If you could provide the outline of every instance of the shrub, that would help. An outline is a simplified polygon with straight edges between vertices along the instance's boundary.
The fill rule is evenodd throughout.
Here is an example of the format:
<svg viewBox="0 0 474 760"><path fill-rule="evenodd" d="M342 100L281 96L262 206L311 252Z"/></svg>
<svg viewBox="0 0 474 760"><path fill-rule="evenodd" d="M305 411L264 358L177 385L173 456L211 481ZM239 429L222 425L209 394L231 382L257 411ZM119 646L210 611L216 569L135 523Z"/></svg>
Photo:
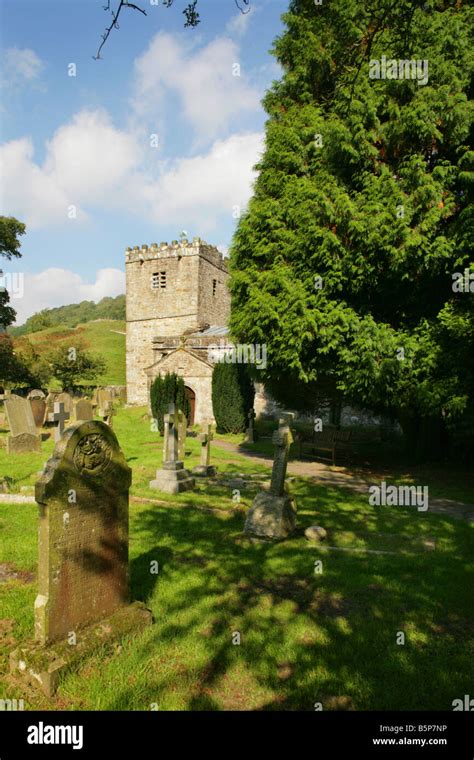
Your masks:
<svg viewBox="0 0 474 760"><path fill-rule="evenodd" d="M247 425L249 411L253 406L255 392L246 365L221 363L217 363L214 368L212 380L212 395L213 411L217 426L217 431L223 433L238 433L244 431Z"/></svg>

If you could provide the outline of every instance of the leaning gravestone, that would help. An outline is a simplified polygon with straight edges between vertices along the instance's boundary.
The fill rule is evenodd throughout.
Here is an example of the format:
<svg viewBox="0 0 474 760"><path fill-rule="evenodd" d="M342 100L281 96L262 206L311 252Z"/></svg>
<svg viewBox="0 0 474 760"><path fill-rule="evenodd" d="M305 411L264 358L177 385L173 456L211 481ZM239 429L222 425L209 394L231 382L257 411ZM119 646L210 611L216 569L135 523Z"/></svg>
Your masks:
<svg viewBox="0 0 474 760"><path fill-rule="evenodd" d="M5 398L4 403L11 434L7 439L7 453L27 453L40 451L40 438L38 434L29 400L13 394Z"/></svg>
<svg viewBox="0 0 474 760"><path fill-rule="evenodd" d="M265 538L278 539L285 538L295 530L296 524L296 503L293 497L285 491L285 481L289 450L293 439L290 426L294 416L293 414L283 414L280 419L278 429L273 435L273 441L275 449L270 488L269 492L259 492L255 498L247 516L244 528L245 533Z"/></svg>
<svg viewBox="0 0 474 760"><path fill-rule="evenodd" d="M179 420L178 413L174 404L170 404L168 414L164 415L164 430L165 440L164 444L165 448L164 460L162 469L156 471L156 479L150 482L150 488L160 490L167 493L175 494L187 490L192 490L195 486L195 481L184 467L183 463L178 457L178 430Z"/></svg>
<svg viewBox="0 0 474 760"><path fill-rule="evenodd" d="M202 432L199 436L198 440L200 441L201 447L200 464L193 468L193 474L197 475L210 477L216 475L216 467L210 465L210 444L213 437L212 423L207 422L202 427Z"/></svg>
<svg viewBox="0 0 474 760"><path fill-rule="evenodd" d="M11 671L24 674L30 682L39 684L49 697L56 690L61 672L73 666L96 647L111 639L151 623L151 613L140 603L129 604L128 540L129 489L131 481L131 473L113 431L102 422L89 421L68 427L36 484L36 498L39 508L39 586L35 604L35 643L19 647L10 657Z"/></svg>

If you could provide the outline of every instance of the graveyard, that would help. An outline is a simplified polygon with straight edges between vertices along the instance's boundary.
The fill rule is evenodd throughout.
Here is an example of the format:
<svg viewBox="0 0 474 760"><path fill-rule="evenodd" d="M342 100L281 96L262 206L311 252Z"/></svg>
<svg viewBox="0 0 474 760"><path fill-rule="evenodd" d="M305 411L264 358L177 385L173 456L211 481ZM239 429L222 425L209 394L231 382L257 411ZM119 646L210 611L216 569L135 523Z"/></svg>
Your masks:
<svg viewBox="0 0 474 760"><path fill-rule="evenodd" d="M35 625L34 603L38 592L38 505L32 502L33 485L55 446L53 428L39 452L8 454L5 446L0 447L0 468L11 477L7 503L0 503L2 542L0 549L2 629L1 697L25 700L26 709L107 710L315 710L320 703L330 710L448 709L456 693L469 693L470 648L468 632L473 629L472 605L468 582L473 545L470 522L429 511L421 516L409 506L383 510L369 506L366 494L310 477L288 475L287 484L297 505L296 530L282 540L257 539L243 530L256 496L271 489L271 459L257 460L258 444L244 443L234 451L237 435L211 435L209 458L214 470L207 476L194 474L194 488L177 493L157 491L152 482L163 463L163 437L151 430L147 408L117 407L112 427L131 473L129 547L130 589L132 602L152 611L153 623L109 641L105 640L61 677L54 695L26 685L10 666L9 653L29 644ZM184 467L188 473L203 466L203 437L196 425L184 441ZM309 541L304 532L317 523L327 534L323 541ZM403 647L396 644L401 632L407 637ZM2 445L8 431L1 429Z"/></svg>

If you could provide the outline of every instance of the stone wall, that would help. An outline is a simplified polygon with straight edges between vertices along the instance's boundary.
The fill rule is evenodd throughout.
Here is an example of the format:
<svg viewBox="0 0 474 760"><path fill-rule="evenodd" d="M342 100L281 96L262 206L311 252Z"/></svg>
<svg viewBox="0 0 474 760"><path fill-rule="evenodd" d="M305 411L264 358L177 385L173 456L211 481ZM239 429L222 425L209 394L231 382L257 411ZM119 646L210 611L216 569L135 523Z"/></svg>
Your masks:
<svg viewBox="0 0 474 760"><path fill-rule="evenodd" d="M213 420L212 399L212 376L213 368L208 363L197 357L185 349L176 349L156 365L147 370L147 393L149 397L149 388L155 377L159 375L164 376L168 372L173 372L184 379L185 385L195 393L195 415L194 424L201 424L208 419Z"/></svg>

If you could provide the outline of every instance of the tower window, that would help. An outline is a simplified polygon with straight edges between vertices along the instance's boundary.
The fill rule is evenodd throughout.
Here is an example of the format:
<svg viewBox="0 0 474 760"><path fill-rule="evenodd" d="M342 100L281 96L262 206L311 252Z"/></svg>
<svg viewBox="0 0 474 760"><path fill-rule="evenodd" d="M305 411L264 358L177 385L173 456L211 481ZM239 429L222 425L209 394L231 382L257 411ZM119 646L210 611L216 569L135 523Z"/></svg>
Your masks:
<svg viewBox="0 0 474 760"><path fill-rule="evenodd" d="M152 274L151 283L153 289L165 289L167 285L167 274L165 270L160 272L156 272Z"/></svg>
<svg viewBox="0 0 474 760"><path fill-rule="evenodd" d="M217 284L217 280L215 279L213 280L212 295L215 296L216 296Z"/></svg>

